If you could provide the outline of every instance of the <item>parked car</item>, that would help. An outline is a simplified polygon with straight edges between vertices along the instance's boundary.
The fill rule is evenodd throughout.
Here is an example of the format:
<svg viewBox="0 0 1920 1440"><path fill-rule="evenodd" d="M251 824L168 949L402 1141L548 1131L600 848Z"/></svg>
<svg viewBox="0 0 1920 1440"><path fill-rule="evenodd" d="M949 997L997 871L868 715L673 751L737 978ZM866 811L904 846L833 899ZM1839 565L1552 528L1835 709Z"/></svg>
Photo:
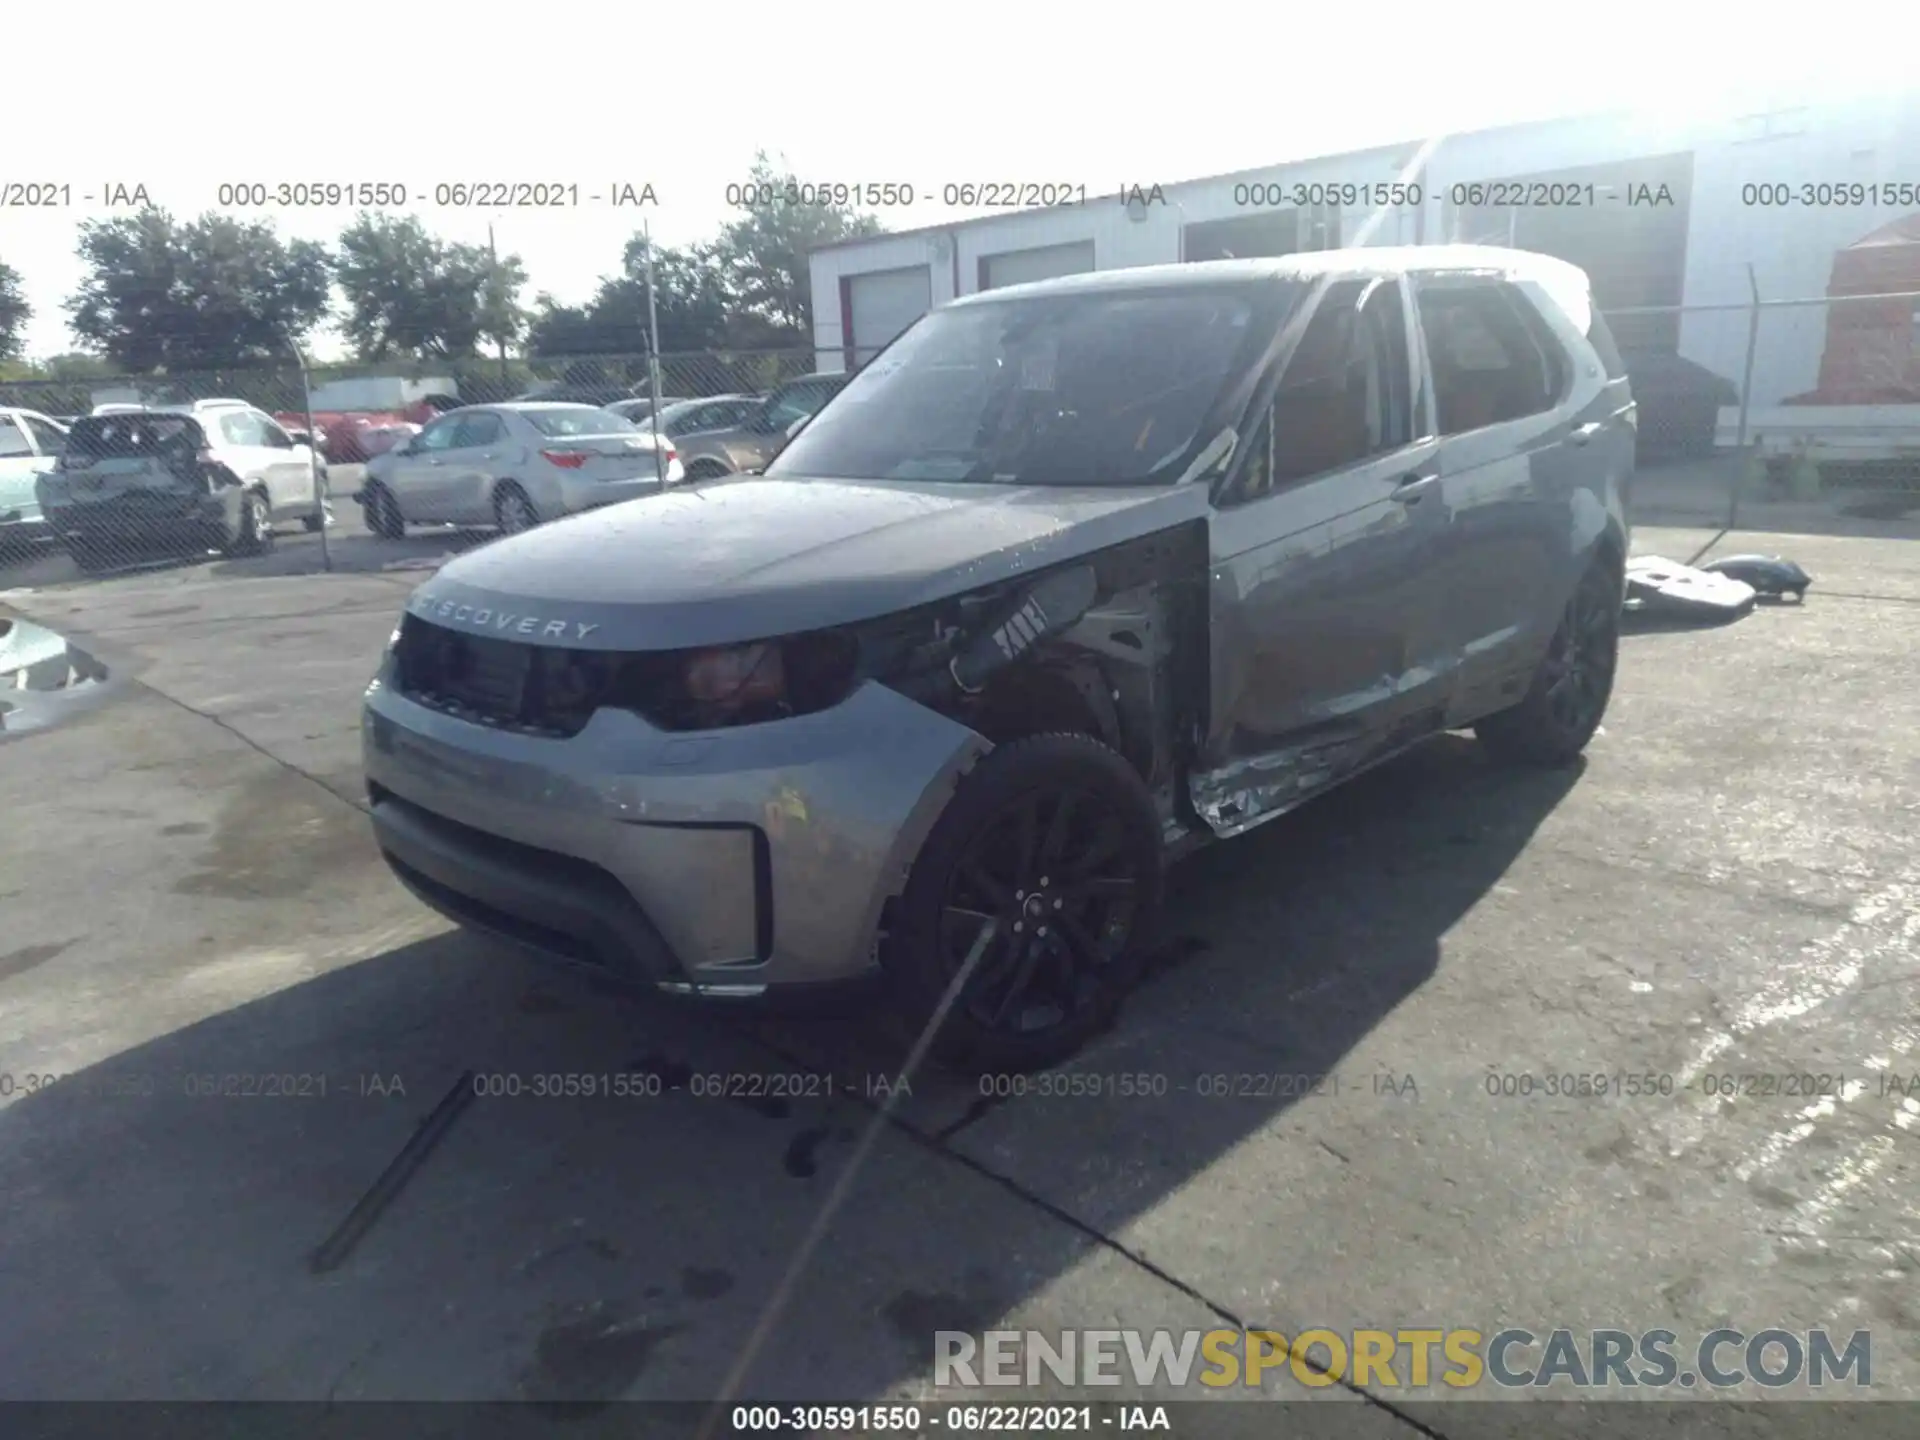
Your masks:
<svg viewBox="0 0 1920 1440"><path fill-rule="evenodd" d="M789 431L815 413L847 384L846 374L818 374L785 383L770 393L742 420L729 428L688 435L681 443L683 462L690 480L704 480L734 473L748 473L763 469L786 442Z"/></svg>
<svg viewBox="0 0 1920 1440"><path fill-rule="evenodd" d="M647 420L653 414L653 403L649 396L615 401L602 407L637 424ZM663 409L687 402L680 397L663 397L660 402Z"/></svg>
<svg viewBox="0 0 1920 1440"><path fill-rule="evenodd" d="M57 466L39 479L39 503L50 527L82 569L99 569L130 551L157 548L169 554L216 547L238 556L271 548L275 522L297 518L307 530L319 530L326 520L326 471L316 454L265 413L241 401L209 400L189 404L83 417L71 428Z"/></svg>
<svg viewBox="0 0 1920 1440"><path fill-rule="evenodd" d="M314 411L311 418L325 459L336 464L362 463L412 437L434 418L460 407L464 402L453 394L433 393L394 407L361 410L331 409ZM305 412L282 411L273 417L290 430L303 430L307 421ZM329 382L343 391L349 382Z"/></svg>
<svg viewBox="0 0 1920 1440"><path fill-rule="evenodd" d="M508 403L559 403L604 407L638 398L635 386L608 383L596 384L572 384L561 382L549 382L512 397Z"/></svg>
<svg viewBox="0 0 1920 1440"><path fill-rule="evenodd" d="M677 402L663 407L658 417L660 432L677 441L693 434L737 427L759 409L764 397L744 394L733 394ZM635 422L650 426L650 419Z"/></svg>
<svg viewBox="0 0 1920 1440"><path fill-rule="evenodd" d="M685 478L675 449L621 417L597 407L551 403L510 403L464 407L431 423L407 444L371 459L359 494L369 530L388 538L399 538L409 523L491 525L509 534L570 514L652 494Z"/></svg>
<svg viewBox="0 0 1920 1440"><path fill-rule="evenodd" d="M0 553L46 537L47 529L38 496L38 479L53 469L66 440L66 428L41 412L15 407L0 407Z"/></svg>
<svg viewBox="0 0 1920 1440"><path fill-rule="evenodd" d="M717 997L879 973L918 1023L944 1013L937 1053L992 1070L1057 1062L1107 1023L1145 961L1168 859L1277 817L1431 735L1470 725L1496 757L1552 767L1573 762L1600 724L1614 679L1628 537L1621 491L1634 465L1631 389L1578 268L1504 248L1359 249L1084 274L972 295L923 316L825 406L761 475L690 487L614 514L581 517L456 557L414 592L365 702L364 757L375 837L399 880L453 919L639 983Z"/></svg>

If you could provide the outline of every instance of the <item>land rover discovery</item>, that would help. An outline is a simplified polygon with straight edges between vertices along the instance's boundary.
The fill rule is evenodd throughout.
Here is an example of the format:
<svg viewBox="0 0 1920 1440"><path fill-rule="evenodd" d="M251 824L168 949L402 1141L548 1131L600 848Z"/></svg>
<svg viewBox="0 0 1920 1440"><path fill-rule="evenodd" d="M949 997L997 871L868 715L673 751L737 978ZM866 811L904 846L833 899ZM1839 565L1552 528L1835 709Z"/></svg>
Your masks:
<svg viewBox="0 0 1920 1440"><path fill-rule="evenodd" d="M1470 726L1499 757L1543 766L1571 763L1598 728L1615 676L1635 420L1627 379L1581 271L1543 256L1478 246L1355 250L1087 274L971 296L928 313L844 385L765 470L554 523L459 556L414 592L365 700L364 746L374 832L398 879L454 919L636 982L705 995L743 995L878 972L954 1063L996 1068L1055 1063L1108 1023L1142 966L1169 858L1268 821L1432 735Z"/></svg>

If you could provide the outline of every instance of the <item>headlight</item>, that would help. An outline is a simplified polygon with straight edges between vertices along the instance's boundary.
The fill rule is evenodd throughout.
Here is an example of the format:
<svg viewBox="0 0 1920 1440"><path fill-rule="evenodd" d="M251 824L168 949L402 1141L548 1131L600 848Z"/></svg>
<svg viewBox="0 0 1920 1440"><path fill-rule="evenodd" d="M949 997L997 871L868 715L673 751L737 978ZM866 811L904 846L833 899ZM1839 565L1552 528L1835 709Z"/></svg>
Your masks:
<svg viewBox="0 0 1920 1440"><path fill-rule="evenodd" d="M718 707L723 713L751 705L782 702L787 694L782 650L777 643L758 643L700 652L688 659L683 682L689 699Z"/></svg>

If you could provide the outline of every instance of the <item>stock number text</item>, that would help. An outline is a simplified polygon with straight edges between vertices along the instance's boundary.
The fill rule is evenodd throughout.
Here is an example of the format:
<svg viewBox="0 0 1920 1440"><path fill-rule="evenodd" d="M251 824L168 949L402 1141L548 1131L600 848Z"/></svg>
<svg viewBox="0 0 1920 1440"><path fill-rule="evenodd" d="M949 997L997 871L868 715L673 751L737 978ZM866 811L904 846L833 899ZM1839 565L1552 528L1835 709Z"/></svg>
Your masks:
<svg viewBox="0 0 1920 1440"><path fill-rule="evenodd" d="M988 1073L978 1077L978 1092L981 1096L996 1098L1040 1097L1045 1098L1129 1098L1166 1096L1171 1090L1167 1075L1148 1072L1114 1074L1041 1072L1037 1073Z"/></svg>
<svg viewBox="0 0 1920 1440"><path fill-rule="evenodd" d="M1233 186L1233 203L1239 207L1379 206L1420 206L1424 200L1424 187L1418 183L1380 182L1336 183L1244 182Z"/></svg>
<svg viewBox="0 0 1920 1440"><path fill-rule="evenodd" d="M1886 206L1910 208L1920 203L1920 182L1797 182L1760 182L1744 184L1741 189L1741 204L1750 207L1786 208L1812 208Z"/></svg>
<svg viewBox="0 0 1920 1440"><path fill-rule="evenodd" d="M663 1093L664 1085L660 1075L648 1072L584 1073L538 1073L523 1075L506 1071L505 1073L475 1073L471 1083L474 1094L481 1097L530 1098L653 1098Z"/></svg>
<svg viewBox="0 0 1920 1440"><path fill-rule="evenodd" d="M232 182L218 185L215 203L225 208L256 208L269 206L330 208L347 207L404 207L408 202L408 186L397 182L355 182L302 181L298 182Z"/></svg>
<svg viewBox="0 0 1920 1440"><path fill-rule="evenodd" d="M891 207L913 205L916 197L915 186L904 182L804 182L788 180L729 183L725 188L724 199L729 206L751 209L781 206L844 206Z"/></svg>

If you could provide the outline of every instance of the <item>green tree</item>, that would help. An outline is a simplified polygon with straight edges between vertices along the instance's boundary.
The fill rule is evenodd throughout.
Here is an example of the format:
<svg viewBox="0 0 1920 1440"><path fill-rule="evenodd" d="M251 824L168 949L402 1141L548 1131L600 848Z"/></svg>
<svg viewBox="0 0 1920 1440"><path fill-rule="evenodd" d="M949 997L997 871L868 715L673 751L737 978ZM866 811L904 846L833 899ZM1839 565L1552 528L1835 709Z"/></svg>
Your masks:
<svg viewBox="0 0 1920 1440"><path fill-rule="evenodd" d="M364 212L341 234L335 274L348 306L342 329L357 357L370 362L395 358L439 359L472 357L484 341L497 346L514 343L523 331L526 318L518 299L528 277L518 256L495 257L486 247L444 241L430 234L416 217L394 218Z"/></svg>
<svg viewBox="0 0 1920 1440"><path fill-rule="evenodd" d="M592 299L585 306L564 306L542 295L541 310L530 331L530 347L537 356L642 354L648 347L647 238L636 234L626 244L619 273L603 278ZM709 246L697 245L683 249L660 247L654 252L654 304L662 353L711 349L726 343L730 301L723 274Z"/></svg>
<svg viewBox="0 0 1920 1440"><path fill-rule="evenodd" d="M809 254L822 246L885 232L878 218L849 206L779 202L751 209L723 229L714 247L714 255L725 275L725 285L740 314L763 321L767 344L811 343L813 330ZM789 185L801 183L759 151L748 178L756 191L778 195Z"/></svg>
<svg viewBox="0 0 1920 1440"><path fill-rule="evenodd" d="M33 316L33 309L25 297L22 278L15 269L0 260L0 362L18 359L24 351L26 326Z"/></svg>
<svg viewBox="0 0 1920 1440"><path fill-rule="evenodd" d="M268 222L247 222L211 212L184 224L157 207L132 216L82 223L77 253L87 272L79 290L65 304L73 334L125 372L211 370L284 360L288 337L302 337L324 319L328 307L330 262L325 247L309 240L283 241Z"/></svg>

